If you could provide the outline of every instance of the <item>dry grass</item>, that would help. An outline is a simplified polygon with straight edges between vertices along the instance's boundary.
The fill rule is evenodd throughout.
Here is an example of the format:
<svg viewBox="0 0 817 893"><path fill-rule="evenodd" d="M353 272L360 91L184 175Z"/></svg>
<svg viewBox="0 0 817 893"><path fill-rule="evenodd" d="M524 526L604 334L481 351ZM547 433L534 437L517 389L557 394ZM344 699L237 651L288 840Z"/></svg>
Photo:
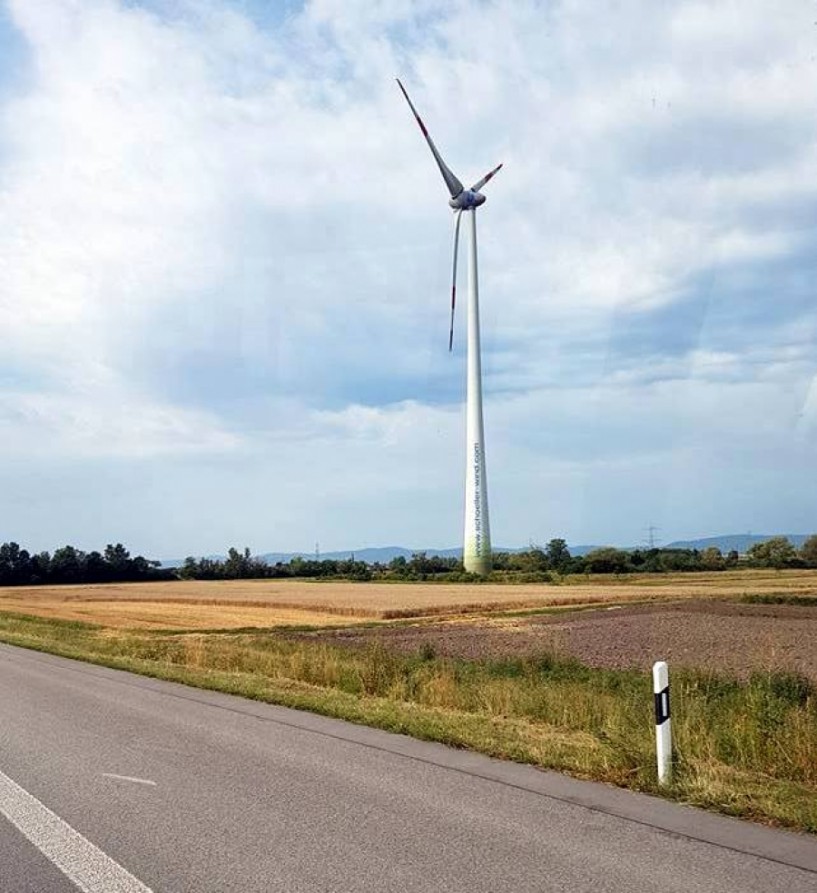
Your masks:
<svg viewBox="0 0 817 893"><path fill-rule="evenodd" d="M510 585L498 583L475 584L322 582L294 580L186 581L149 583L0 588L0 610L17 611L43 617L79 620L119 627L194 629L336 624L342 620L385 619L448 615L482 614L539 607L686 598L778 594L798 595L817 592L817 571L740 571L724 573L577 577L566 578L561 585L533 584Z"/></svg>
<svg viewBox="0 0 817 893"><path fill-rule="evenodd" d="M263 628L278 626L321 626L338 624L339 618L328 613L279 607L254 607L242 605L198 604L189 602L129 601L101 600L86 601L46 598L33 600L1 598L2 610L24 613L39 617L82 621L115 628L195 630L218 629Z"/></svg>

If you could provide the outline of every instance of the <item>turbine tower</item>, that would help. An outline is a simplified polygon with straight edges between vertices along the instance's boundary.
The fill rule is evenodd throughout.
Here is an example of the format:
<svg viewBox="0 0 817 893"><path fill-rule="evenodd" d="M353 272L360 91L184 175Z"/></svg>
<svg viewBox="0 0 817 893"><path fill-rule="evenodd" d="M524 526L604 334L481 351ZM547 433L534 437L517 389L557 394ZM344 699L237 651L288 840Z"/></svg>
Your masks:
<svg viewBox="0 0 817 893"><path fill-rule="evenodd" d="M454 225L453 260L449 341L449 353L452 349L460 223L464 211L468 216L468 248L467 355L466 417L466 458L464 540L463 558L465 571L487 576L491 569L491 545L487 490L486 463L484 441L478 288L476 209L487 200L479 190L501 169L501 163L467 190L462 183L445 164L399 78L397 82L415 118L437 164L450 194L449 205L455 212Z"/></svg>

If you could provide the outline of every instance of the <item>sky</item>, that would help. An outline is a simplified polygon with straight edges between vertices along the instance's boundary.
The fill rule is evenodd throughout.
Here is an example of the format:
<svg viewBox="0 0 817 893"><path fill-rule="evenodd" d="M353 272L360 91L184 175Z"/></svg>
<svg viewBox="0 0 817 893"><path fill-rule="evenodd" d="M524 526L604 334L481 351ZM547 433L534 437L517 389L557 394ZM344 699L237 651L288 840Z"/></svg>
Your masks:
<svg viewBox="0 0 817 893"><path fill-rule="evenodd" d="M152 558L221 552L232 544L258 551L334 550L367 546L448 547L461 543L464 472L465 313L458 313L454 353L447 350L452 221L445 187L393 79L401 77L450 167L468 183L503 161L478 215L487 464L494 545L520 546L561 536L573 543L638 544L654 524L658 541L728 533L814 532L817 520L817 4L803 0L657 3L627 0L320 0L267 3L260 0L0 0L0 537L39 550L70 543L89 550L117 540Z"/></svg>

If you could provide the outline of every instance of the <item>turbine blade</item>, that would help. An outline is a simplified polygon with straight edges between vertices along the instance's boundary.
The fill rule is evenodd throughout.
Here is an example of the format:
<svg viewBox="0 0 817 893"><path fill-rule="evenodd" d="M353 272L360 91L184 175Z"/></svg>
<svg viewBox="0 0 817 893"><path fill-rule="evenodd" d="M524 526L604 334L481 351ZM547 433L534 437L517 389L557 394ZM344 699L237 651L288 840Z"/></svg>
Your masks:
<svg viewBox="0 0 817 893"><path fill-rule="evenodd" d="M463 185L447 166L440 155L429 134L424 124L407 93L400 80L396 79L399 86L422 132L435 159L452 198L457 197L464 189Z"/></svg>
<svg viewBox="0 0 817 893"><path fill-rule="evenodd" d="M471 187L471 191L477 192L489 181L490 181L497 172L504 166L501 162L500 164L488 173L481 179Z"/></svg>
<svg viewBox="0 0 817 893"><path fill-rule="evenodd" d="M460 210L456 212L454 233L453 254L452 286L451 295L451 308L449 338L449 352L451 352L453 347L453 339L454 321L456 298L456 286L459 236L461 217L463 212Z"/></svg>

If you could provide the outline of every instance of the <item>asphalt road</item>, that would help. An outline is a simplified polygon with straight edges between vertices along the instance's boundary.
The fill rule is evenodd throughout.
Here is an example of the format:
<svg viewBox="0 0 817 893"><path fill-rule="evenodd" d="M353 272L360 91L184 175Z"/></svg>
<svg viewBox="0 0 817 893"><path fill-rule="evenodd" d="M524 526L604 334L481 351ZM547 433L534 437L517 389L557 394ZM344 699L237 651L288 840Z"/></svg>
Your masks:
<svg viewBox="0 0 817 893"><path fill-rule="evenodd" d="M62 893L83 889L88 893L307 891L416 891L620 893L768 893L817 891L817 840L768 829L629 793L333 720L0 645L0 892Z"/></svg>

